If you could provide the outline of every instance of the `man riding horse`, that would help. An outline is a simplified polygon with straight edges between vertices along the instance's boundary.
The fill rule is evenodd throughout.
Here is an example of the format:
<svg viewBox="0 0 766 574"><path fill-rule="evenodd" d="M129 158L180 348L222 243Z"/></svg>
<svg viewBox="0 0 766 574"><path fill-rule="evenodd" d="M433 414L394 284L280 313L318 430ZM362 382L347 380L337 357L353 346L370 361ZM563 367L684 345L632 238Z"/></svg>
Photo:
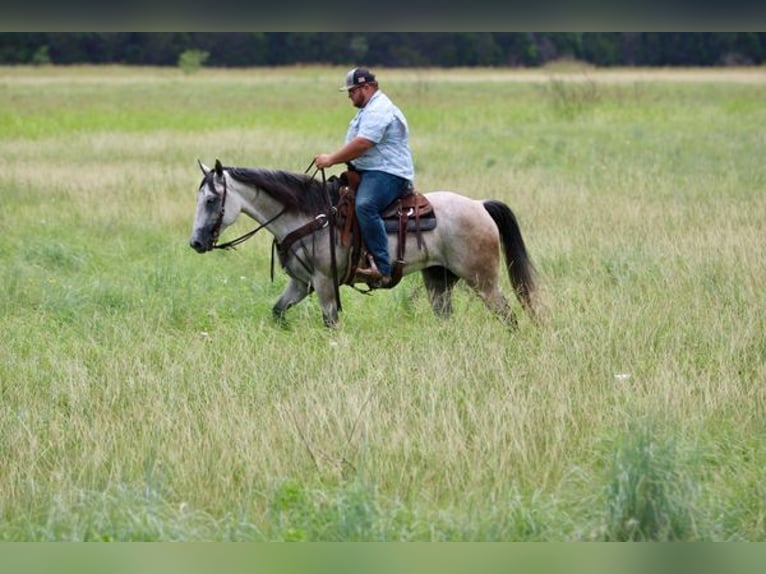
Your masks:
<svg viewBox="0 0 766 574"><path fill-rule="evenodd" d="M356 273L374 287L389 287L392 283L392 266L388 251L388 239L381 213L387 206L413 189L414 169L412 154L408 140L409 132L407 120L399 108L380 90L374 74L368 68L356 67L347 73L342 91L346 91L353 105L359 110L349 124L344 145L333 153L318 154L314 159L317 168L322 169L345 162L351 169L360 173L361 179L356 195L355 208L364 241L372 257L369 268L359 268Z"/></svg>

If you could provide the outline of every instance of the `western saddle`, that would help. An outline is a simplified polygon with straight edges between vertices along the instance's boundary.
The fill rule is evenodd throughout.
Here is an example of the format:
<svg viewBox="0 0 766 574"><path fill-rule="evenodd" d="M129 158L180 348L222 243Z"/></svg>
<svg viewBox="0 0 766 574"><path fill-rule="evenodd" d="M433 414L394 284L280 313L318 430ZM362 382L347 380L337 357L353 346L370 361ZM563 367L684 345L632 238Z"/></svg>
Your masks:
<svg viewBox="0 0 766 574"><path fill-rule="evenodd" d="M436 228L435 214L429 200L422 194L413 190L390 204L382 213L386 232L397 232L397 247L392 269L391 282L384 288L392 288L402 280L408 233L416 233L418 249L424 248L422 232ZM336 207L335 222L340 233L340 243L345 247L350 247L350 264L346 275L340 283L351 285L360 282L356 277L356 270L371 264L371 256L364 244L355 211L355 196L361 178L359 173L348 170L340 175L339 201Z"/></svg>

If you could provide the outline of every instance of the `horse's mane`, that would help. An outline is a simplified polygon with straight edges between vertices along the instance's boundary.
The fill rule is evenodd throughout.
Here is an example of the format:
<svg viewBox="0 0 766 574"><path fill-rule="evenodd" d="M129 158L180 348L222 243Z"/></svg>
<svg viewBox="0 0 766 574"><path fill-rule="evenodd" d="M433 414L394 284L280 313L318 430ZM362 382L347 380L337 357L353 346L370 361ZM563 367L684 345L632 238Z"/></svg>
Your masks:
<svg viewBox="0 0 766 574"><path fill-rule="evenodd" d="M232 178L240 182L260 188L284 205L288 211L294 211L314 215L327 209L327 204L322 181L306 174L258 168L228 167L226 169ZM338 186L336 178L332 177L326 182L333 206L338 201Z"/></svg>

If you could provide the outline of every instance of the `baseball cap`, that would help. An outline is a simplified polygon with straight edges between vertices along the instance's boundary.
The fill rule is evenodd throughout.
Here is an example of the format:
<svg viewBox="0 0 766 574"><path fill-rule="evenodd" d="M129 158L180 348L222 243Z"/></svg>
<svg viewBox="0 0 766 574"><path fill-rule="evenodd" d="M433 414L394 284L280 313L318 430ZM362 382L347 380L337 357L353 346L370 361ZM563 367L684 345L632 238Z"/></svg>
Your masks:
<svg viewBox="0 0 766 574"><path fill-rule="evenodd" d="M375 75L368 69L363 67L352 68L346 75L345 80L345 85L340 88L339 91L343 91L369 83L372 83L376 81Z"/></svg>

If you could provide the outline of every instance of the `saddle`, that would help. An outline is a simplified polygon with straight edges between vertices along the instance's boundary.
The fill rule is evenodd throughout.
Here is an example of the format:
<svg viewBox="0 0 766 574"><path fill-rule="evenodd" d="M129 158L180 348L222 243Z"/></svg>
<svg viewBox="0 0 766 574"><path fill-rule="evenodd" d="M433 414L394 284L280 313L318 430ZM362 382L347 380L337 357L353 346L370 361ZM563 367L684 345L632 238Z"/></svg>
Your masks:
<svg viewBox="0 0 766 574"><path fill-rule="evenodd" d="M392 270L392 281L387 288L391 288L399 283L402 277L406 250L407 233L416 233L418 249L423 249L422 232L434 229L436 225L436 217L431 204L423 194L413 190L394 201L381 213L387 233L397 232L397 248ZM342 283L353 285L357 269L366 266L371 258L363 241L355 210L355 197L361 176L355 171L345 171L340 176L339 200L336 209L336 223L340 232L340 241L343 246L350 247L350 266Z"/></svg>

